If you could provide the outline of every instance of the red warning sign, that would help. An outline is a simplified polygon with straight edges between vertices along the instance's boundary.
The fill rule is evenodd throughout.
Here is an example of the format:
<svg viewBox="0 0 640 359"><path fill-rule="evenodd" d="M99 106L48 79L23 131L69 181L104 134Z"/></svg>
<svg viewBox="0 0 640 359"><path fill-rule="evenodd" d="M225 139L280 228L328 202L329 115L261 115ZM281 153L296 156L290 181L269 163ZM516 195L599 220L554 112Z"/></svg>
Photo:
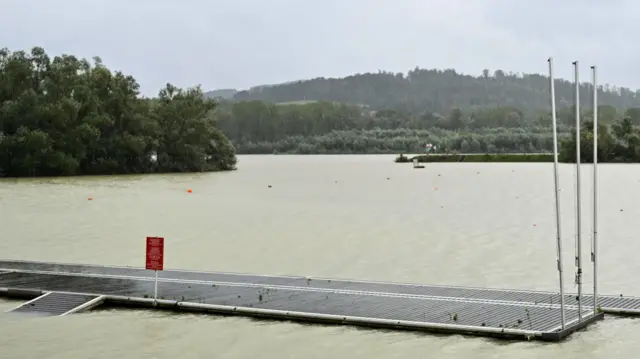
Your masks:
<svg viewBox="0 0 640 359"><path fill-rule="evenodd" d="M164 237L146 237L146 270L163 270L164 252Z"/></svg>

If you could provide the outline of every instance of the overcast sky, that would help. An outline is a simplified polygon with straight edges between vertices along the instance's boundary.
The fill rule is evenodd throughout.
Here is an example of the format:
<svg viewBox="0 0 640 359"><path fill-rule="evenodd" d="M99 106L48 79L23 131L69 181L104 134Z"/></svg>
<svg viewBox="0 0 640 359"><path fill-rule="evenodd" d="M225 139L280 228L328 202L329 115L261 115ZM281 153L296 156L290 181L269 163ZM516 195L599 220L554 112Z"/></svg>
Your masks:
<svg viewBox="0 0 640 359"><path fill-rule="evenodd" d="M572 76L572 61L581 60L581 79L589 80L589 65L598 64L601 81L634 88L640 87L640 48L638 40L640 1L610 0L227 0L0 0L0 46L14 50L42 46L51 55L68 53L83 57L100 56L108 67L133 75L140 82L143 93L153 95L168 81L180 86L202 85L204 89L237 88L323 76L332 77L379 70L404 72L416 66L427 68L454 68L461 72L479 75L483 68L520 72L546 72L547 56L555 57L557 74L567 78Z"/></svg>

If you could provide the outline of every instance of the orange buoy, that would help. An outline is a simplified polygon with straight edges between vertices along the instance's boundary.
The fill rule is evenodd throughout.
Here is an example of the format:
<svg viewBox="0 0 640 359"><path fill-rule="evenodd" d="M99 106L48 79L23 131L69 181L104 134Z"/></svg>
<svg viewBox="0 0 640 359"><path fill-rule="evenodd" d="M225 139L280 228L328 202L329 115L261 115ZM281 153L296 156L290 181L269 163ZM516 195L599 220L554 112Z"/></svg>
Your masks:
<svg viewBox="0 0 640 359"><path fill-rule="evenodd" d="M188 193L192 193L192 189L188 189L187 191Z"/></svg>
<svg viewBox="0 0 640 359"><path fill-rule="evenodd" d="M87 197L89 198L86 200L91 201L94 199L92 197Z"/></svg>

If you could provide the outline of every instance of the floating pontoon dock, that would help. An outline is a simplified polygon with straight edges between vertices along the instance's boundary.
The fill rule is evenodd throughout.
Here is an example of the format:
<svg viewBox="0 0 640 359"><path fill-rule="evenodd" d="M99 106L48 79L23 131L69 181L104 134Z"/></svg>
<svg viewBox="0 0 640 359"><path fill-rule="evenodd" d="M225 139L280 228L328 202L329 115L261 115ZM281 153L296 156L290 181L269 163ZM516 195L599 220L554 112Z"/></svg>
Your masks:
<svg viewBox="0 0 640 359"><path fill-rule="evenodd" d="M32 299L11 311L48 315L63 315L89 310L100 305L123 306L144 306L159 309L184 310L333 324L344 324L373 327L481 335L504 338L557 341L597 320L602 319L605 313L635 315L640 315L640 298L613 296L600 296L601 312L594 314L591 307L583 306L582 320L579 322L575 294L565 295L566 324L563 331L560 319L560 297L558 293L529 291L438 286L287 276L275 276L177 270L159 271L158 300L154 301L155 272L140 268L52 263L11 260L0 261L0 296Z"/></svg>

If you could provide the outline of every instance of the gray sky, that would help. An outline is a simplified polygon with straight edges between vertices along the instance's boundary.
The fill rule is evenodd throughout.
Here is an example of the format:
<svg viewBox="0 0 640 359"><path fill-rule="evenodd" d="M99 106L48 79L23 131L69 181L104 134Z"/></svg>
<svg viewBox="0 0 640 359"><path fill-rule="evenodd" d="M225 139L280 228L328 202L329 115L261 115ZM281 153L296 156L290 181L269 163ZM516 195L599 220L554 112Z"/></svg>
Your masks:
<svg viewBox="0 0 640 359"><path fill-rule="evenodd" d="M427 68L454 68L461 72L479 75L483 68L520 72L546 72L546 57L555 56L557 75L571 79L572 61L581 60L581 79L589 80L589 65L598 64L601 81L633 88L640 88L640 49L637 45L639 1L621 0L238 0L0 0L0 46L14 50L42 46L51 55L66 53L88 58L99 55L110 69L123 71L137 78L145 95L154 95L167 81L179 86L202 85L204 89L235 88L323 76L333 77L378 70L404 72L416 66Z"/></svg>

